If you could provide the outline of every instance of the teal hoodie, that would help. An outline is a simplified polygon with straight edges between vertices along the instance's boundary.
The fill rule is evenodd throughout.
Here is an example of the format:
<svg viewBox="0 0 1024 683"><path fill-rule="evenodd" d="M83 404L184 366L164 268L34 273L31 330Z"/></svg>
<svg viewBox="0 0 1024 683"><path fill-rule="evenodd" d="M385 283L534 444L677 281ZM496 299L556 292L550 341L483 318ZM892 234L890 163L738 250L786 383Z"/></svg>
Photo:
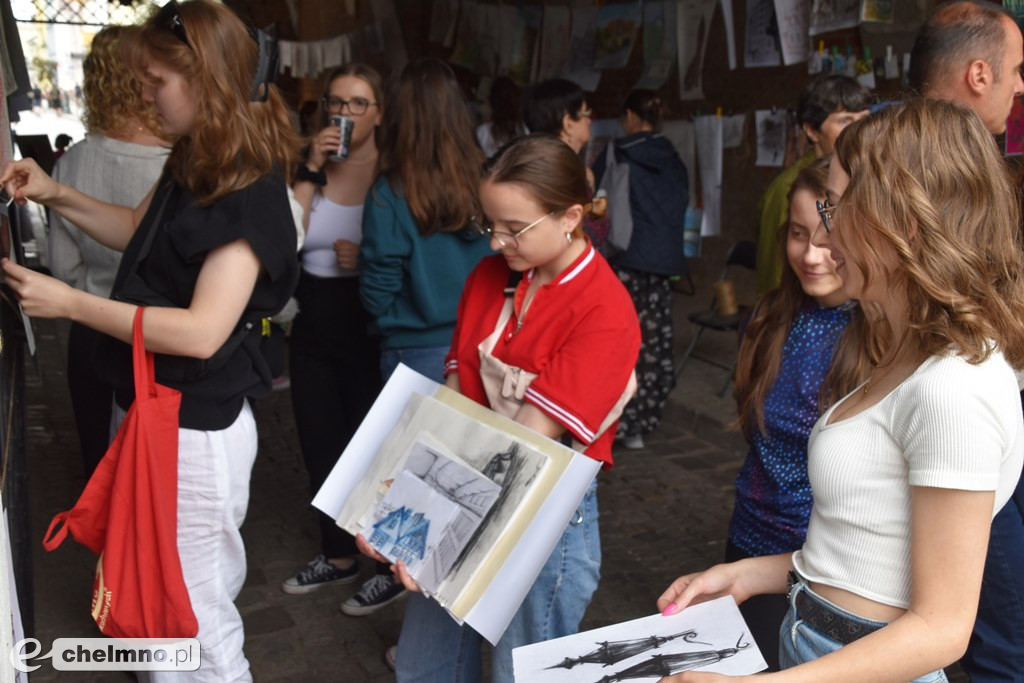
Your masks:
<svg viewBox="0 0 1024 683"><path fill-rule="evenodd" d="M360 271L360 293L363 306L375 318L374 330L382 336L382 349L437 347L450 345L460 297L467 277L480 260L491 252L488 238L469 229L454 233L439 233L423 237L404 197L394 190L387 178L379 177L368 195L364 207L362 240L359 253Z"/></svg>

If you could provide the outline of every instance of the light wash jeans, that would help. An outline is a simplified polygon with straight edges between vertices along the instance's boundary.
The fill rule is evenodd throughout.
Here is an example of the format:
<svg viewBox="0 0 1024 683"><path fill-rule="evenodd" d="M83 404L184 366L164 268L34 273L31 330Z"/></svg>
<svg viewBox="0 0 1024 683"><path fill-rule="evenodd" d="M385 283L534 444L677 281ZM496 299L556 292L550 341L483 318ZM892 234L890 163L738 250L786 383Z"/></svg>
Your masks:
<svg viewBox="0 0 1024 683"><path fill-rule="evenodd" d="M431 379L440 383L444 383L444 360L449 350L448 346L438 347L404 348L400 349L382 349L381 354L380 366L382 379L385 383L400 363Z"/></svg>
<svg viewBox="0 0 1024 683"><path fill-rule="evenodd" d="M779 662L783 670L808 662L840 649L842 645L819 632L804 621L797 619L795 603L798 592L805 591L818 602L834 614L859 623L878 626L886 626L885 622L874 621L860 617L833 604L812 591L805 582L799 581L791 590L789 598L790 606L780 630ZM915 679L909 683L948 683L945 672L940 669Z"/></svg>
<svg viewBox="0 0 1024 683"><path fill-rule="evenodd" d="M599 580L601 553L598 529L598 513L595 481L584 498L573 521L569 524L503 636L492 652L492 680L496 683L513 683L512 648L576 633ZM435 602L415 593L408 600L397 652L396 680L400 683L476 683L482 680L480 652L482 637L469 626L460 626Z"/></svg>

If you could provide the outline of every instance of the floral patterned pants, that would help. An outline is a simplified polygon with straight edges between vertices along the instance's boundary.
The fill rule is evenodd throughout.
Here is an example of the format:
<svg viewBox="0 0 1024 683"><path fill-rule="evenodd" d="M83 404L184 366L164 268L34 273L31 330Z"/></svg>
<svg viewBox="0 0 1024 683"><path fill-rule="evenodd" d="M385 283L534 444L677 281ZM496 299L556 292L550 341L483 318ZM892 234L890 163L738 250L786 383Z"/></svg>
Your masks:
<svg viewBox="0 0 1024 683"><path fill-rule="evenodd" d="M619 436L642 436L655 430L660 421L663 406L675 383L672 322L672 293L668 276L621 268L615 268L617 275L632 297L639 318L642 340L636 368L638 388L637 393L627 405L619 421L618 432Z"/></svg>

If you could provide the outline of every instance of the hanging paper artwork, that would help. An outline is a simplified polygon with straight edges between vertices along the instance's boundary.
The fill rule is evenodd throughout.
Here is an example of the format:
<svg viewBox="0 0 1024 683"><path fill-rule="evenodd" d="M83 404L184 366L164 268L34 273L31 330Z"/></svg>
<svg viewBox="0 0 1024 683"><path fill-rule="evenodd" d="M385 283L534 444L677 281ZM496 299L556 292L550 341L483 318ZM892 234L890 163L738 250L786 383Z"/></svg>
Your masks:
<svg viewBox="0 0 1024 683"><path fill-rule="evenodd" d="M807 61L810 50L809 31L809 18L810 0L774 0L775 14L777 23L783 61L786 66Z"/></svg>
<svg viewBox="0 0 1024 683"><path fill-rule="evenodd" d="M746 42L744 64L746 68L779 66L782 62L782 57L780 49L775 7L773 0L747 0Z"/></svg>
<svg viewBox="0 0 1024 683"><path fill-rule="evenodd" d="M723 20L725 24L728 62L730 70L735 70L737 67L735 27L733 16L732 0L719 0L719 5L721 9Z"/></svg>
<svg viewBox="0 0 1024 683"><path fill-rule="evenodd" d="M757 135L757 153L756 166L771 167L780 167L784 165L787 138L786 131L786 112L783 108L778 110L756 110L755 115L755 120Z"/></svg>
<svg viewBox="0 0 1024 683"><path fill-rule="evenodd" d="M676 25L677 35L678 67L680 83L679 92L680 101L703 99L702 78L704 57L711 23L717 0L679 0L677 7Z"/></svg>
<svg viewBox="0 0 1024 683"><path fill-rule="evenodd" d="M645 3L643 9L643 28L644 72L635 87L657 90L663 86L667 80L676 57L675 3L670 0L654 0Z"/></svg>
<svg viewBox="0 0 1024 683"><path fill-rule="evenodd" d="M723 148L727 149L739 147L743 141L744 128L746 116L745 114L737 114L735 115L722 117L723 121Z"/></svg>
<svg viewBox="0 0 1024 683"><path fill-rule="evenodd" d="M599 69L622 68L627 65L642 19L641 6L639 3L604 5L598 11L594 67Z"/></svg>
<svg viewBox="0 0 1024 683"><path fill-rule="evenodd" d="M700 116L696 121L697 156L700 170L702 205L703 211L700 233L702 237L719 235L721 231L721 199L723 168L723 131L722 118L718 116Z"/></svg>
<svg viewBox="0 0 1024 683"><path fill-rule="evenodd" d="M573 6L572 15L570 47L567 66L564 77L574 82L586 91L592 92L597 89L602 72L594 67L596 43L595 39L597 27L597 8L591 5Z"/></svg>
<svg viewBox="0 0 1024 683"><path fill-rule="evenodd" d="M859 22L861 0L813 0L811 12L809 32L811 36L837 30L855 27Z"/></svg>
<svg viewBox="0 0 1024 683"><path fill-rule="evenodd" d="M571 12L569 6L559 5L545 5L543 11L543 16L541 32L542 38L540 42L537 75L537 80L541 81L556 77L563 71L568 62L571 39Z"/></svg>
<svg viewBox="0 0 1024 683"><path fill-rule="evenodd" d="M862 6L860 20L866 22L877 22L892 23L894 19L894 14L895 4L894 0L864 0Z"/></svg>

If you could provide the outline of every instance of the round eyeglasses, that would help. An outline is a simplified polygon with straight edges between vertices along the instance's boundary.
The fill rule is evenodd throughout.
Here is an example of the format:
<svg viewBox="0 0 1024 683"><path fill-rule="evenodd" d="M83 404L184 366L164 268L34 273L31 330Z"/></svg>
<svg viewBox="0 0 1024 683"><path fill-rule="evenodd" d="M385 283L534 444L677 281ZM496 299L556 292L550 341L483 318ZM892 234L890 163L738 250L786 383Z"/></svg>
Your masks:
<svg viewBox="0 0 1024 683"><path fill-rule="evenodd" d="M552 216L556 212L552 211L524 227L516 232L500 231L495 230L492 222L485 218L474 218L474 224L481 233L487 235L498 243L501 248L507 248L518 249L518 239L528 231L538 225L546 219Z"/></svg>
<svg viewBox="0 0 1024 683"><path fill-rule="evenodd" d="M370 106L375 106L377 103L371 101L361 97L356 97L346 100L332 96L321 98L322 106L331 114L343 113L346 107L350 115L359 116L365 114Z"/></svg>

